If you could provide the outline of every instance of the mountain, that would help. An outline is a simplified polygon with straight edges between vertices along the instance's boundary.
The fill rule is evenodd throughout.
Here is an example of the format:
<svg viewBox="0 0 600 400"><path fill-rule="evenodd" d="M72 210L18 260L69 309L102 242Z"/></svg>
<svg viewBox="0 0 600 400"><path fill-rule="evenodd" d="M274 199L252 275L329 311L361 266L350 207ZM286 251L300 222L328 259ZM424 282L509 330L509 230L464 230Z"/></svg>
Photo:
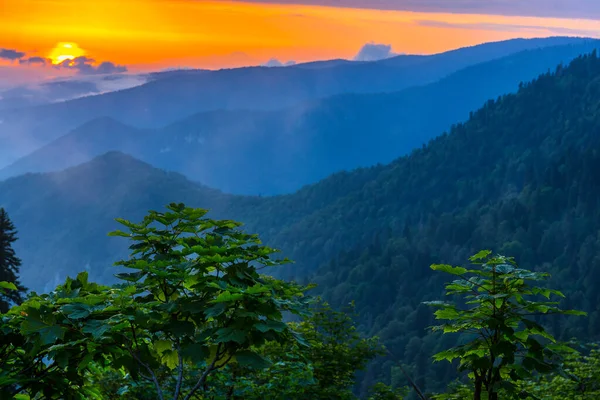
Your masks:
<svg viewBox="0 0 600 400"><path fill-rule="evenodd" d="M183 73L167 74L138 87L54 104L22 109L0 110L0 159L5 165L51 141L84 123L99 117L110 117L139 128L156 128L176 121L202 111L243 109L262 110L271 110L294 106L300 102L343 93L371 93L399 91L408 87L430 83L467 66L497 58L523 50L565 44L581 44L586 38L558 38L516 40L486 44L430 56L400 56L395 59L366 63L360 62L338 63L280 68L253 67L212 71L190 71Z"/></svg>
<svg viewBox="0 0 600 400"><path fill-rule="evenodd" d="M484 247L515 257L523 267L552 273L551 285L567 293L564 307L587 310L590 317L574 319L554 318L549 329L561 339L599 340L600 328L600 238L600 102L600 60L595 52L523 86L516 93L489 101L465 123L455 125L448 133L388 165L339 173L290 195L261 198L227 195L194 183L177 174L164 172L123 154L113 152L62 172L19 176L0 183L0 205L7 208L20 232L17 252L23 257L23 283L38 289L52 286L57 279L87 267L95 278L106 280L113 271L107 265L126 254L127 243L104 235L116 227L113 216L139 220L145 211L175 200L211 209L211 216L231 218L245 222L248 231L260 233L265 243L282 249L284 254L298 262L285 270L285 276L320 283L320 293L335 307L355 299L361 331L379 335L396 359L408 365L421 386L433 391L444 387L454 375L452 366L446 362L429 365L431 353L453 344L453 337L442 338L425 330L432 323L431 312L420 302L441 299L446 278L430 271L429 264L438 262L463 264L472 253ZM365 385L377 379L403 381L397 376L387 376L390 360L382 359L370 367L364 378Z"/></svg>
<svg viewBox="0 0 600 400"><path fill-rule="evenodd" d="M518 89L519 83L530 80L562 62L567 63L581 54L591 52L599 43L590 41L578 45L558 46L526 51L496 60L478 64L456 72L438 82L393 93L367 94L346 94L313 101L280 111L225 110L200 113L158 130L137 129L108 118L100 118L89 122L0 171L0 179L29 172L55 171L84 162L111 150L122 151L160 168L179 172L194 180L229 193L244 194L267 194L290 193L307 184L313 183L337 171L390 162L397 157L408 153L458 122L469 118L469 112L479 107L487 100Z"/></svg>
<svg viewBox="0 0 600 400"><path fill-rule="evenodd" d="M2 182L0 190L3 206L12 211L12 216L19 226L20 236L18 251L23 257L22 279L34 290L48 289L76 269L88 269L95 278L109 281L114 271L110 271L110 259L126 251L128 244L105 237L108 232L118 228L113 217L125 211L134 218L141 218L148 209L157 209L172 201L183 201L216 209L227 200L228 196L190 182L181 175L158 170L121 153L111 152L83 165L60 172L46 175L29 174ZM48 259L48 250L52 255Z"/></svg>

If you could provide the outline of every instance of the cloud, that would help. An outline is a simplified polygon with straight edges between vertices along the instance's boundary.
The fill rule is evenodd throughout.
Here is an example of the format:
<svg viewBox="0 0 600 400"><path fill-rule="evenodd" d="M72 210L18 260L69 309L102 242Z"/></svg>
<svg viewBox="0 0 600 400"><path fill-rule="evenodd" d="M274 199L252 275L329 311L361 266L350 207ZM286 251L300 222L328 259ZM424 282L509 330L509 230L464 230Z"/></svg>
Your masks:
<svg viewBox="0 0 600 400"><path fill-rule="evenodd" d="M56 66L57 68L61 68L75 70L78 74L85 75L90 75L111 74L127 72L127 67L119 65L106 61L101 63L97 66L92 65L96 60L83 56L70 60L66 60Z"/></svg>
<svg viewBox="0 0 600 400"><path fill-rule="evenodd" d="M575 18L600 19L600 1L596 0L453 0L327 0L236 0L250 2L261 3L296 4L376 9L422 12L467 13L476 14L489 14L513 16L525 16Z"/></svg>
<svg viewBox="0 0 600 400"><path fill-rule="evenodd" d="M0 59L4 59L12 61L15 61L20 59L24 57L26 53L22 52L12 49L8 49L0 48Z"/></svg>
<svg viewBox="0 0 600 400"><path fill-rule="evenodd" d="M510 32L526 30L535 31L540 31L541 34L549 32L556 35L565 35L570 36L574 35L581 36L597 37L600 36L600 31L596 31L582 30L563 27L555 27L539 25L540 26L532 25L509 24L495 23L455 23L443 21L427 20L417 20L416 23L421 26L445 28L458 29L488 30L491 31L506 31Z"/></svg>
<svg viewBox="0 0 600 400"><path fill-rule="evenodd" d="M69 76L49 81L43 80L39 82L30 82L4 88L0 85L0 110L14 108L26 107L69 100L92 95L96 95L129 88L141 85L148 82L148 77L144 75L116 74L117 75L96 75L83 75ZM36 68L36 70L44 70L41 68Z"/></svg>
<svg viewBox="0 0 600 400"><path fill-rule="evenodd" d="M354 58L355 61L375 61L397 56L398 54L393 52L391 45L371 43L367 43L362 47L358 53Z"/></svg>
<svg viewBox="0 0 600 400"><path fill-rule="evenodd" d="M19 61L20 64L26 64L33 65L37 64L41 65L45 65L51 62L47 59L42 57L33 56L35 57L23 58L22 57Z"/></svg>
<svg viewBox="0 0 600 400"><path fill-rule="evenodd" d="M262 65L262 66L269 67L278 67L291 66L296 64L296 62L292 60L288 61L284 63L279 60L276 58L271 58L270 60L263 64Z"/></svg>

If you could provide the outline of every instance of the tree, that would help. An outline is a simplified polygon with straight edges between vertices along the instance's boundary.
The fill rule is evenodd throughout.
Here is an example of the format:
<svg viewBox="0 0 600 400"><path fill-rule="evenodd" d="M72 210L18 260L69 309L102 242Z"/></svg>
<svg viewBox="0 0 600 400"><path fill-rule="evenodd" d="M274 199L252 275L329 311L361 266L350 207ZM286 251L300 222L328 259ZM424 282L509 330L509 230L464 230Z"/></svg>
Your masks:
<svg viewBox="0 0 600 400"><path fill-rule="evenodd" d="M254 370L234 365L219 374L224 384L214 399L227 399L226 394L230 392L235 399L257 400L267 398L277 398L293 400L312 399L341 399L353 400L358 398L353 392L356 387L356 373L366 367L368 363L378 355L384 355L384 349L375 338L364 338L358 332L350 315L344 312L332 310L327 303L317 303L312 309L311 315L299 322L290 322L289 325L302 336L302 341L289 341L282 343L273 342L262 347L259 354L273 362L266 369ZM400 393L388 388L388 393Z"/></svg>
<svg viewBox="0 0 600 400"><path fill-rule="evenodd" d="M167 212L151 211L139 224L119 219L129 232L117 231L111 235L126 237L133 241L131 258L116 263L132 271L116 274L124 283L110 287L88 282L86 273L79 274L76 279L69 279L51 293L31 297L20 306L11 308L9 326L27 339L30 357L41 357L47 369L63 371L62 377L71 383L71 387L85 389L90 381L85 377L94 368L114 371L135 382L148 383L146 395L163 400L167 398L188 400L201 393L209 392L216 373L231 364L253 369L262 369L271 365L271 361L259 354L259 349L266 344L300 339L300 335L283 322L284 312L303 316L310 300L303 293L309 288L259 275L259 269L277 266L288 261L271 258L275 250L262 245L257 236L240 232L239 223L227 220L217 221L205 218L206 210L189 208L181 204L170 204ZM53 387L42 388L19 383L19 392L25 389L33 396L42 392L47 399L66 395L62 393L45 393ZM89 394L72 398L92 398Z"/></svg>
<svg viewBox="0 0 600 400"><path fill-rule="evenodd" d="M7 213L4 208L0 208L0 281L11 283L15 285L16 290L10 290L0 294L0 313L6 313L10 307L10 303L20 303L22 300L22 295L26 290L20 283L18 278L21 261L16 255L11 245L17 240L17 232Z"/></svg>
<svg viewBox="0 0 600 400"><path fill-rule="evenodd" d="M591 347L591 349L586 349L587 355L570 353L565 356L564 364L562 374L555 373L538 377L535 379L525 381L520 384L527 392L532 394L532 398L538 400L550 400L555 398L581 400L592 400L600 398L600 352L597 345L592 344L585 347Z"/></svg>
<svg viewBox="0 0 600 400"><path fill-rule="evenodd" d="M570 347L557 343L554 337L533 319L537 316L553 314L586 315L582 312L559 309L558 302L535 300L541 296L548 300L552 296L565 297L560 291L530 285L530 283L547 279L548 274L520 269L513 258L502 256L492 256L490 251L482 251L469 259L476 269L443 265L431 265L432 270L445 272L460 278L446 285L446 294L459 296L462 306L447 302L437 301L425 303L440 309L435 312L436 319L450 321L445 324L433 327L434 331L463 334L467 342L435 355L433 359L452 361L458 359L461 371L467 371L474 384L473 399L480 400L485 392L490 400L497 400L499 390L504 389L509 394L518 392L517 381L532 378L533 373L548 373L558 368L564 352L574 352Z"/></svg>

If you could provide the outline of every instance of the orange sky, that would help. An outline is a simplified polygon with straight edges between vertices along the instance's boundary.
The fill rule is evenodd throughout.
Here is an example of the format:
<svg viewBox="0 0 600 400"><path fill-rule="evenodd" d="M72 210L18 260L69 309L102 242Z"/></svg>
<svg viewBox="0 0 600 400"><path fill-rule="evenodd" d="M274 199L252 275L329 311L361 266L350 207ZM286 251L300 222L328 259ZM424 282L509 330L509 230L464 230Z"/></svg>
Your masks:
<svg viewBox="0 0 600 400"><path fill-rule="evenodd" d="M0 0L0 47L28 52L29 56L47 57L58 42L75 42L93 59L127 65L132 70L182 66L214 68L263 63L273 56L281 60L304 61L331 58L352 58L366 41L391 44L395 52L418 53L431 53L478 43L511 38L574 34L600 36L600 21L455 14L421 13L310 6L301 6L217 1L169 0Z"/></svg>

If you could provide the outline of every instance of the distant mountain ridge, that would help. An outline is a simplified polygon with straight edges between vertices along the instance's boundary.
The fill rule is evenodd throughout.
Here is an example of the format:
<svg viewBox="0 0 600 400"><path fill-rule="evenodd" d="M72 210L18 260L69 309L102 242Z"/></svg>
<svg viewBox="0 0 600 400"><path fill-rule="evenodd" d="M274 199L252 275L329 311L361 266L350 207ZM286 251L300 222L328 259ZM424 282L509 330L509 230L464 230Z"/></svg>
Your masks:
<svg viewBox="0 0 600 400"><path fill-rule="evenodd" d="M431 56L402 56L382 61L366 63L334 63L324 68L317 68L318 64L280 68L255 67L215 71L201 71L173 75L169 78L157 79L135 88L54 104L16 110L0 111L0 159L5 165L31 152L90 120L104 116L113 118L138 128L157 128L199 112L222 109L231 110L238 109L271 110L294 106L300 102L343 93L370 93L399 91L408 87L430 83L467 66L501 57L527 49L585 42L585 38L557 38L518 40L485 44Z"/></svg>
<svg viewBox="0 0 600 400"><path fill-rule="evenodd" d="M109 118L102 118L91 121L0 171L0 179L25 173L59 170L84 162L108 151L115 150L130 154L157 167L182 173L191 179L229 193L244 194L272 194L292 192L307 184L313 183L335 172L388 162L419 147L456 123L468 119L469 113L491 98L517 90L520 82L527 82L544 72L598 47L600 42L590 41L576 45L556 46L522 52L465 68L435 83L392 93L368 94L347 94L311 101L283 110L223 110L199 113L158 130L133 128Z"/></svg>

